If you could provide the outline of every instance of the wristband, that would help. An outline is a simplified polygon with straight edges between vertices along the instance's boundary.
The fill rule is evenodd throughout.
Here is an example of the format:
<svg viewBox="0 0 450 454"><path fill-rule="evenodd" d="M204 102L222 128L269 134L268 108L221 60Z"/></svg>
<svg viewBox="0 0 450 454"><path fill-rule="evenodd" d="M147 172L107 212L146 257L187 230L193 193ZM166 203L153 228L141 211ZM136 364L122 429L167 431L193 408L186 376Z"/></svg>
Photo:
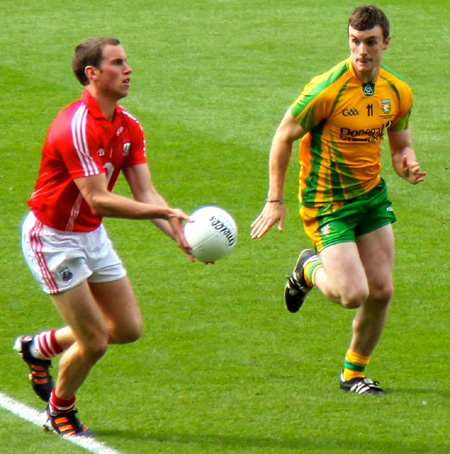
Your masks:
<svg viewBox="0 0 450 454"><path fill-rule="evenodd" d="M266 203L284 203L284 200L282 199L266 199Z"/></svg>

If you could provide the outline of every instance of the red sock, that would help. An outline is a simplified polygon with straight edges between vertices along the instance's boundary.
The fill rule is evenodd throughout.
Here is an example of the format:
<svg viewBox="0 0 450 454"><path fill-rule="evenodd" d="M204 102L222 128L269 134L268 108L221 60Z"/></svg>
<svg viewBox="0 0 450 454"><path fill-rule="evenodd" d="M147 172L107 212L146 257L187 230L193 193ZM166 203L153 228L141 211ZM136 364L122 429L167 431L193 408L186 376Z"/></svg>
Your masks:
<svg viewBox="0 0 450 454"><path fill-rule="evenodd" d="M49 406L51 411L55 413L67 413L75 409L75 395L69 400L64 400L57 397L55 392L55 388L53 388L49 402Z"/></svg>
<svg viewBox="0 0 450 454"><path fill-rule="evenodd" d="M33 340L32 349L33 349L32 354L36 357L42 359L51 359L61 353L63 350L56 340L56 330L51 330L36 335Z"/></svg>

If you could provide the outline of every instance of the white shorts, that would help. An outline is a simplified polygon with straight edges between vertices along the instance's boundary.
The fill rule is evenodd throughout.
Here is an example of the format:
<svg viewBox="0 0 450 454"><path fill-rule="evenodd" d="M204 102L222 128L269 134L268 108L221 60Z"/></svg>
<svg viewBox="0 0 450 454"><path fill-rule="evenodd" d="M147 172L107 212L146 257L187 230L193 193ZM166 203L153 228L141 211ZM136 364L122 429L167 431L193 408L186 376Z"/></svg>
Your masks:
<svg viewBox="0 0 450 454"><path fill-rule="evenodd" d="M43 291L48 294L53 294L66 291L76 286L85 280L94 283L100 283L109 282L123 278L127 274L118 255L114 249L105 229L101 224L96 230L89 232L66 232L54 229L43 224L30 212L26 217L22 225L22 248L25 259L34 277Z"/></svg>

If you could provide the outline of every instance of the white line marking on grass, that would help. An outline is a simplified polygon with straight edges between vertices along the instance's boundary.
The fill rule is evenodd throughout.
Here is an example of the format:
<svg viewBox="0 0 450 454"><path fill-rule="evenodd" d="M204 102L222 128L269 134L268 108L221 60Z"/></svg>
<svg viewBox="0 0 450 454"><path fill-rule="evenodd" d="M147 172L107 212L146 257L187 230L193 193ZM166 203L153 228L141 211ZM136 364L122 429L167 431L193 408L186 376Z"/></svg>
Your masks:
<svg viewBox="0 0 450 454"><path fill-rule="evenodd" d="M38 411L33 408L19 402L0 392L0 407L38 426L42 427L45 419L43 413ZM60 437L63 439L81 447L90 452L96 454L124 454L94 439L79 437Z"/></svg>

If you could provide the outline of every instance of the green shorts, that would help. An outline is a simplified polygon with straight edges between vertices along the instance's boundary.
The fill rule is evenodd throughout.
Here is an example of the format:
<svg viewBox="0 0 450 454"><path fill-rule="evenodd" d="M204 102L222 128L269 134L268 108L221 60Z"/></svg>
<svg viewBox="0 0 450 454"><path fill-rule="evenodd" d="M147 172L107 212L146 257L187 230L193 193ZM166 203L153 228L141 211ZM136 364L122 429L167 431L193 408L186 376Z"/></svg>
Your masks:
<svg viewBox="0 0 450 454"><path fill-rule="evenodd" d="M369 233L384 226L395 222L396 218L391 202L388 198L386 183L382 178L377 186L365 194L354 199L339 203L325 205L320 207L309 207L301 206L300 213L306 233L313 243L318 251L334 244L345 242L355 242L356 237Z"/></svg>

